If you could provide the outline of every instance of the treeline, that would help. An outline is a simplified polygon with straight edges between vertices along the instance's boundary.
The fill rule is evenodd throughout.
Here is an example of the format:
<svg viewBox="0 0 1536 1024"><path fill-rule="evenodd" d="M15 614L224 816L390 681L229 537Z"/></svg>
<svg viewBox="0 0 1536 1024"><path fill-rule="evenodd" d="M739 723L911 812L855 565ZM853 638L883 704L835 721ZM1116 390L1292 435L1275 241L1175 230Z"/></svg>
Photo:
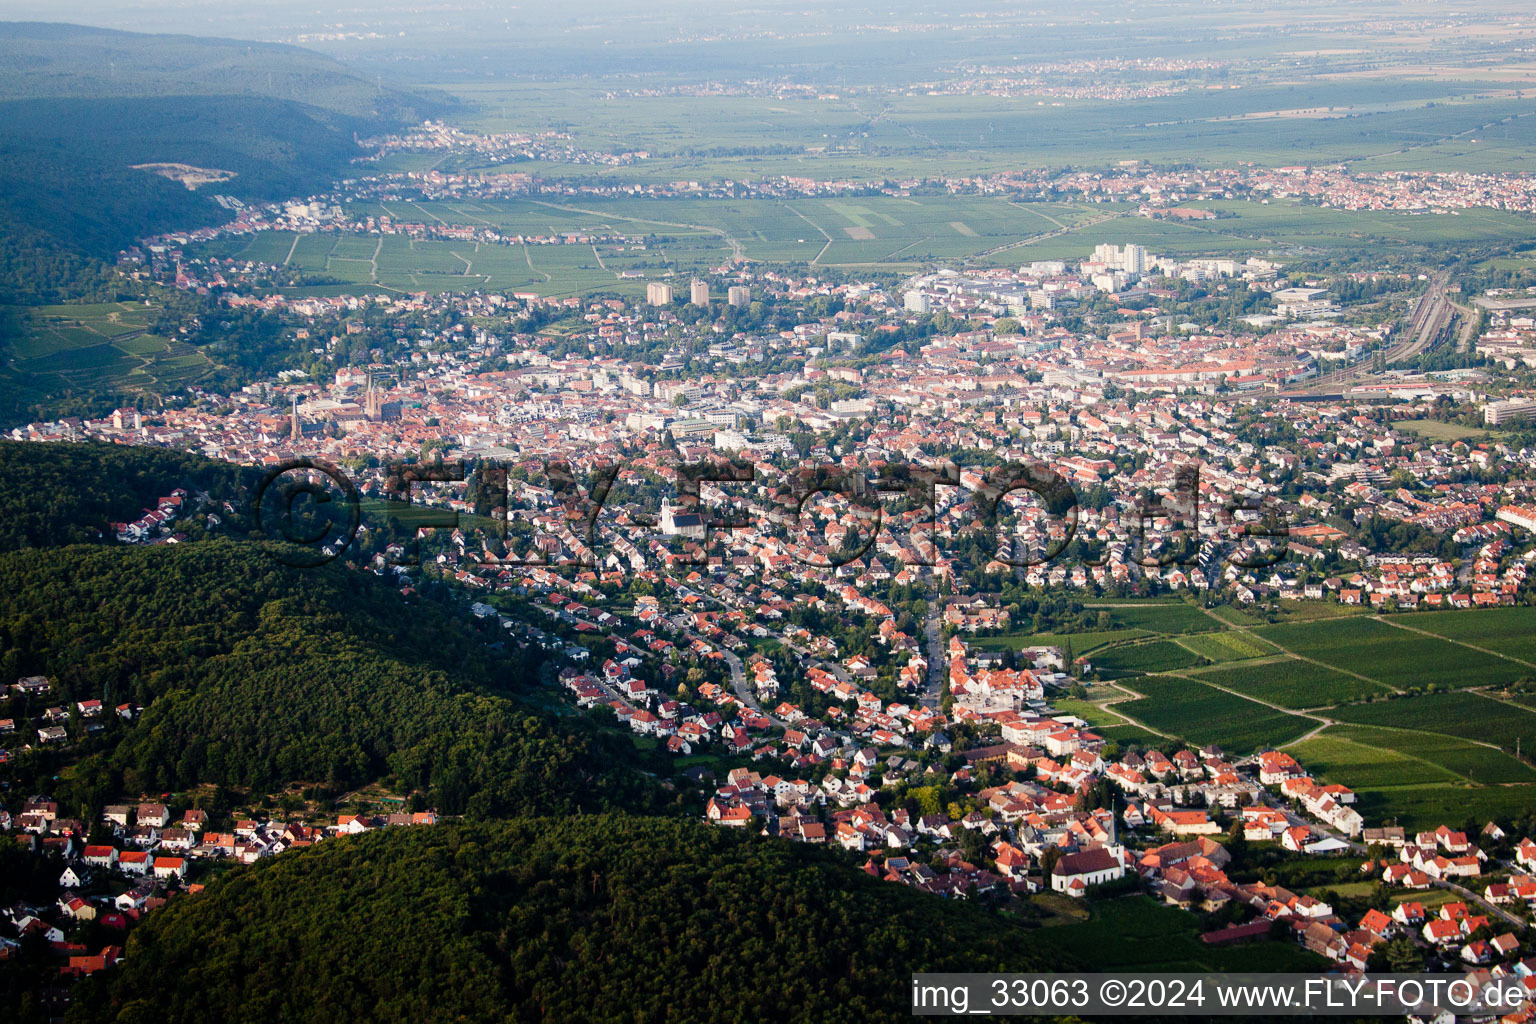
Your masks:
<svg viewBox="0 0 1536 1024"><path fill-rule="evenodd" d="M772 1019L842 1022L897 1019L910 1013L913 971L1037 971L1060 967L1021 947L1021 928L981 910L868 878L835 852L689 823L617 815L573 819L389 829L353 839L330 841L230 873L201 896L174 900L132 933L122 965L77 988L69 1020L135 1022L152 1020L377 1021L758 1021Z"/></svg>
<svg viewBox="0 0 1536 1024"><path fill-rule="evenodd" d="M456 608L405 597L374 574L340 567L297 569L281 566L248 541L206 540L191 544L154 547L71 547L0 555L0 680L45 673L59 688L38 706L92 699L144 705L145 712L131 727L112 720L104 737L22 752L7 769L17 789L53 786L72 812L93 808L122 794L184 790L205 782L267 795L298 783L337 794L379 779L445 812L487 816L651 805L652 793L629 768L636 756L627 739L574 718L554 720L525 703L538 675L537 653L504 652L494 626L476 624Z"/></svg>

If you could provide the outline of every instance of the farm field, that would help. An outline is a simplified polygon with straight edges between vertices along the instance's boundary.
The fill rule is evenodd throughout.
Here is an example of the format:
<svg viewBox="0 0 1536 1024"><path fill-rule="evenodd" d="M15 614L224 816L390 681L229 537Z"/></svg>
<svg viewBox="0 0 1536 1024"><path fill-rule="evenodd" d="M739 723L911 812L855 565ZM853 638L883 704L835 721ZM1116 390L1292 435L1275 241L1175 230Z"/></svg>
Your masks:
<svg viewBox="0 0 1536 1024"><path fill-rule="evenodd" d="M1220 628L1220 624L1198 608L1182 603L1172 604L1149 604L1143 607L1115 607L1109 609L1115 627L1139 628L1158 633L1193 633L1208 632Z"/></svg>
<svg viewBox="0 0 1536 1024"><path fill-rule="evenodd" d="M647 280L704 273L738 255L750 261L907 273L941 265L1012 266L1031 260L1082 257L1102 242L1137 242L1166 255L1270 254L1304 248L1372 250L1387 246L1527 239L1532 223L1516 215L1493 211L1468 211L1463 216L1411 217L1388 213L1356 213L1291 203L1211 202L1193 204L1217 211L1219 218L1199 225L1141 219L1130 204L1016 201L994 196L874 195L823 199L730 199L583 197L352 203L347 212L355 218L388 216L398 223L494 228L508 236L601 239L587 244L512 244L353 234L269 232L220 240L193 247L201 254L259 260L352 283L406 291L446 291L482 288L527 290L555 297L602 292L639 295Z"/></svg>
<svg viewBox="0 0 1536 1024"><path fill-rule="evenodd" d="M1091 685L1088 699L1059 702L1057 706L1090 722L1105 739L1163 748L1170 742L1148 728L1200 745L1212 742L1236 754L1281 744L1321 778L1349 785L1359 794L1361 813L1373 824L1394 820L1414 828L1461 821L1468 815L1510 817L1536 806L1536 771L1512 756L1517 740L1524 751L1536 744L1536 696L1514 696L1506 702L1463 689L1388 699L1387 678L1401 685L1445 684L1470 674L1464 685L1481 684L1480 670L1465 670L1467 662L1499 667L1498 679L1525 673L1522 666L1425 633L1434 632L1493 649L1525 650L1536 609L1501 609L1404 615L1393 620L1425 632L1398 629L1364 613L1337 614L1246 631L1226 629L1198 633L1160 632L1152 628L1071 635L1075 652L1098 648L1091 660L1108 675L1120 675L1123 683ZM1135 609L1109 608L1117 624L1135 622L1181 629L1186 606L1151 602ZM1330 664L1321 665L1274 651L1239 660L1172 667L1178 661L1267 647L1267 638ZM1205 620L1260 624L1258 616L1223 607ZM1313 710L1310 715L1290 715L1256 702ZM1341 669L1380 675L1381 683L1356 678ZM1029 646L1031 637L1011 637L1014 647ZM1408 647L1410 655L1394 654L1394 644Z"/></svg>
<svg viewBox="0 0 1536 1024"><path fill-rule="evenodd" d="M1128 644L1112 648L1093 657L1092 664L1101 675L1116 678L1146 673L1163 672L1205 664L1204 659L1170 640L1154 640L1146 643Z"/></svg>
<svg viewBox="0 0 1536 1024"><path fill-rule="evenodd" d="M1289 752L1320 777L1345 784L1356 790L1443 783L1458 781L1458 776L1442 766L1382 745L1376 731L1346 727L1332 727L1315 737L1300 742L1289 748Z"/></svg>
<svg viewBox="0 0 1536 1024"><path fill-rule="evenodd" d="M1317 727L1319 717L1346 723L1349 728L1377 727L1376 744L1419 759L1462 780L1482 783L1527 781L1529 772L1510 756L1471 741L1492 742L1512 751L1517 740L1526 748L1536 743L1536 712L1522 711L1520 697L1502 703L1475 693L1443 693L1386 701L1392 686L1479 685L1486 681L1507 682L1525 674L1524 666L1440 638L1389 625L1363 613L1339 614L1245 631L1221 627L1221 621L1260 623L1258 617L1228 608L1213 609L1214 617L1181 603L1149 602L1133 609L1098 603L1118 625L1137 627L1059 635L1013 635L976 640L977 647L1015 650L1034 645L1071 643L1075 655L1086 655L1105 678L1121 678L1142 698L1099 707L1120 694L1115 688L1092 687L1086 710L1073 701L1073 710L1103 730L1138 728L1122 724L1119 711L1156 730L1237 749L1287 742ZM1520 649L1536 611L1509 608L1399 616L1394 622L1469 638L1469 642ZM1326 664L1296 658L1271 646L1272 640ZM1263 705L1314 712L1313 717L1289 715ZM1180 632L1203 623L1214 628L1203 632Z"/></svg>
<svg viewBox="0 0 1536 1024"><path fill-rule="evenodd" d="M1166 738L1136 725L1113 726L1096 727L1093 731L1108 740L1124 744L1132 743L1148 749L1166 745Z"/></svg>
<svg viewBox="0 0 1536 1024"><path fill-rule="evenodd" d="M1340 724L1288 749L1323 780L1348 785L1358 793L1358 811L1371 823L1397 822L1411 829L1432 827L1444 823L1457 823L1470 816L1480 819L1517 817L1528 812L1536 798L1536 773L1510 756L1454 737L1390 728Z"/></svg>
<svg viewBox="0 0 1536 1024"><path fill-rule="evenodd" d="M894 92L873 96L810 97L622 95L580 78L533 81L448 80L437 85L470 105L464 123L484 131L572 131L577 145L603 151L648 150L651 158L623 169L626 177L660 182L701 177L749 180L772 175L883 178L1052 166L1100 166L1124 159L1223 166L1245 159L1273 165L1351 161L1374 170L1525 170L1536 133L1526 105L1509 96L1489 95L1491 85L1472 73L1456 78L1376 77L1279 83L1115 102L1031 97L939 96ZM571 178L610 179L613 169L600 166L565 166L560 173ZM1466 132L1497 122L1493 130L1468 137ZM1295 116L1307 108L1327 116Z"/></svg>
<svg viewBox="0 0 1536 1024"><path fill-rule="evenodd" d="M1518 743L1523 751L1536 747L1536 712L1475 693L1452 692L1430 694L1335 709L1328 715L1341 721L1442 734L1492 744L1512 752Z"/></svg>
<svg viewBox="0 0 1536 1024"><path fill-rule="evenodd" d="M1256 629L1256 634L1287 650L1400 689L1439 684L1455 688L1509 683L1532 671L1514 662L1363 616L1310 623L1269 626ZM1404 617L1405 624L1412 624L1412 617Z"/></svg>
<svg viewBox="0 0 1536 1024"><path fill-rule="evenodd" d="M1196 745L1215 743L1232 752L1247 753L1259 748L1281 744L1304 734L1317 725L1311 719L1279 712L1239 696L1219 690L1192 679L1151 676L1130 681L1126 687L1145 695L1140 699L1116 705L1117 709L1162 732L1181 737Z"/></svg>
<svg viewBox="0 0 1536 1024"><path fill-rule="evenodd" d="M123 302L35 307L9 310L4 316L8 362L6 375L23 395L42 396L87 392L164 394L203 378L215 368L213 362L192 345L151 333L149 328L154 311L137 302Z"/></svg>
<svg viewBox="0 0 1536 1024"><path fill-rule="evenodd" d="M1361 610L1340 605L1311 601L1296 601L1280 600L1279 604L1283 614L1283 623L1297 623L1328 619L1353 617L1365 614ZM1258 627L1272 624L1264 614L1254 610L1227 605L1210 609L1210 614L1223 622L1240 627Z"/></svg>
<svg viewBox="0 0 1536 1024"><path fill-rule="evenodd" d="M1127 720L1117 714L1110 708L1105 708L1088 700L1072 698L1052 698L1051 706L1059 713L1074 715L1082 718L1092 726L1120 726L1130 724Z"/></svg>
<svg viewBox="0 0 1536 1024"><path fill-rule="evenodd" d="M1148 631L1139 629L1123 629L1069 634L1010 634L999 636L977 638L972 642L977 648L989 650L1019 650L1030 647L1043 646L1059 646L1070 642L1075 655L1079 656L1112 644L1152 636Z"/></svg>
<svg viewBox="0 0 1536 1024"><path fill-rule="evenodd" d="M1211 662L1228 662L1249 660L1271 656L1277 653L1276 648L1252 636L1234 630L1177 637L1174 642ZM1207 618L1208 625L1213 621Z"/></svg>
<svg viewBox="0 0 1536 1024"><path fill-rule="evenodd" d="M1463 643L1496 651L1509 657L1536 663L1536 607L1501 607L1478 610L1470 615L1459 612L1436 612L1417 614L1401 619L1404 625ZM1526 671L1536 678L1536 667Z"/></svg>
<svg viewBox="0 0 1536 1024"><path fill-rule="evenodd" d="M1390 692L1384 686L1355 678L1315 664L1288 657L1268 660L1260 664L1249 664L1226 667L1217 666L1195 672L1198 678L1258 699L1290 708L1314 708Z"/></svg>
<svg viewBox="0 0 1536 1024"><path fill-rule="evenodd" d="M1484 439L1488 436L1488 431L1452 423L1446 423L1430 419L1396 421L1393 426L1399 429L1406 429L1421 437L1433 441L1454 442L1459 440Z"/></svg>
<svg viewBox="0 0 1536 1024"><path fill-rule="evenodd" d="M1213 947L1200 941L1197 917L1157 903L1150 896L1137 894L1091 904L1091 920L1026 934L1028 941L1038 941L1107 970L1207 971L1314 970L1321 960L1294 943L1265 941L1249 945Z"/></svg>

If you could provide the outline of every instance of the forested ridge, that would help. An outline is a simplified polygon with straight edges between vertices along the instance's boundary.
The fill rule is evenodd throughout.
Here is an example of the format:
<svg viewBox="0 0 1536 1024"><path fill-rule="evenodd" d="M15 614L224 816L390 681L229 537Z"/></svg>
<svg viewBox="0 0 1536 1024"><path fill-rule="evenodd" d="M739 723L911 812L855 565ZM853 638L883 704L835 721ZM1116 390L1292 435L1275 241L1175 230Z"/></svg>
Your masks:
<svg viewBox="0 0 1536 1024"><path fill-rule="evenodd" d="M620 815L403 828L319 844L228 875L200 896L174 901L132 934L124 961L110 977L80 989L71 1021L221 1020L390 1022L543 1020L622 1021L862 1021L895 1019L909 1014L911 972L922 970L1042 970L1041 953L1025 950L1015 925L967 905L943 901L863 876L833 852L679 821Z"/></svg>
<svg viewBox="0 0 1536 1024"><path fill-rule="evenodd" d="M301 100L316 107L359 118L414 121L449 109L455 102L447 94L424 95L402 92L323 53L293 45L199 36L138 33L84 25L42 22L0 22L0 95L11 97L76 97L259 96Z"/></svg>
<svg viewBox="0 0 1536 1024"><path fill-rule="evenodd" d="M64 770L59 792L67 804L93 808L121 793L160 792L210 783L269 794L291 784L319 784L338 792L381 778L447 813L496 815L644 804L649 792L632 769L633 748L623 737L599 730L574 715L557 720L524 702L537 691L537 661L488 649L501 639L457 609L402 594L385 579L338 565L303 570L280 565L249 542L213 539L183 545L148 547L73 546L0 555L0 586L8 596L0 611L0 679L45 673L59 684L49 703L90 699L141 704L146 710L132 725L113 721L106 732L72 747L28 750L10 767L20 782L35 785Z"/></svg>
<svg viewBox="0 0 1536 1024"><path fill-rule="evenodd" d="M94 443L40 443L0 441L0 550L111 540L110 523L135 520L143 510L178 487L195 488L227 500L256 478L253 470L179 451Z"/></svg>
<svg viewBox="0 0 1536 1024"><path fill-rule="evenodd" d="M356 119L297 102L256 96L203 96L3 99L0 95L0 119L8 127L0 143L0 302L31 303L68 301L97 286L96 266L146 236L228 222L234 216L211 200L215 191L250 200L274 200L316 191L341 174L359 151L351 135L367 127ZM229 182L197 192L133 165L174 161L237 173Z"/></svg>

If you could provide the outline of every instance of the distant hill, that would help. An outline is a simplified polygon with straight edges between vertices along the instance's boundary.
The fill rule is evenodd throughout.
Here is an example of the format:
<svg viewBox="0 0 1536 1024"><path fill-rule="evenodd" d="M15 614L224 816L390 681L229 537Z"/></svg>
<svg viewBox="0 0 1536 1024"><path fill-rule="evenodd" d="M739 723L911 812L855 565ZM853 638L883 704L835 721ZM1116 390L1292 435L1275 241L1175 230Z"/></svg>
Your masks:
<svg viewBox="0 0 1536 1024"><path fill-rule="evenodd" d="M60 23L0 22L0 98L142 98L238 96L290 101L364 121L394 122L419 120L444 108L447 97L427 98L384 86L377 78L366 77L330 57L295 46L192 36L142 34Z"/></svg>
<svg viewBox="0 0 1536 1024"><path fill-rule="evenodd" d="M217 1020L426 1022L582 1021L586 1022L885 1021L909 1017L912 971L1050 970L1047 954L1024 948L1020 927L965 903L947 901L865 876L831 851L683 822L617 816L483 824L400 827L291 852L224 877L203 895L175 899L132 933L123 964L77 991L71 1021Z"/></svg>
<svg viewBox="0 0 1536 1024"><path fill-rule="evenodd" d="M180 36L157 36L47 23L0 23L0 207L0 304L58 302L88 294L101 298L100 262L145 235L218 223L231 215L211 200L214 192L257 201L307 194L344 175L358 151L354 138L442 111L444 102L381 87L329 57L295 47ZM191 191L181 183L133 165L172 163L229 172L233 177Z"/></svg>

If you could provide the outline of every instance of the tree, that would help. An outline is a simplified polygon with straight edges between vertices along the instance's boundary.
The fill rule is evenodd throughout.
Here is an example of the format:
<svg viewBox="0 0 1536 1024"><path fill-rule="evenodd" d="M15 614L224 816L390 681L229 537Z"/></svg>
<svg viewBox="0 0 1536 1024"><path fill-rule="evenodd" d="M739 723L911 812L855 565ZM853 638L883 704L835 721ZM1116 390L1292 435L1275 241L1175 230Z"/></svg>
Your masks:
<svg viewBox="0 0 1536 1024"><path fill-rule="evenodd" d="M1245 833L1243 822L1240 817L1235 819L1224 843L1234 865L1243 863L1246 859L1248 852L1248 843Z"/></svg>
<svg viewBox="0 0 1536 1024"><path fill-rule="evenodd" d="M1115 803L1115 798L1113 786L1106 777L1100 777L1080 792L1074 804L1074 809L1079 812L1087 812L1102 808L1114 809Z"/></svg>
<svg viewBox="0 0 1536 1024"><path fill-rule="evenodd" d="M1368 960L1368 971L1373 972L1413 973L1422 969L1424 964L1424 953L1416 946L1411 937L1405 934L1401 934L1374 948Z"/></svg>
<svg viewBox="0 0 1536 1024"><path fill-rule="evenodd" d="M940 814L943 806L941 789L938 785L917 787L909 791L908 797L913 799L921 815L935 815Z"/></svg>

